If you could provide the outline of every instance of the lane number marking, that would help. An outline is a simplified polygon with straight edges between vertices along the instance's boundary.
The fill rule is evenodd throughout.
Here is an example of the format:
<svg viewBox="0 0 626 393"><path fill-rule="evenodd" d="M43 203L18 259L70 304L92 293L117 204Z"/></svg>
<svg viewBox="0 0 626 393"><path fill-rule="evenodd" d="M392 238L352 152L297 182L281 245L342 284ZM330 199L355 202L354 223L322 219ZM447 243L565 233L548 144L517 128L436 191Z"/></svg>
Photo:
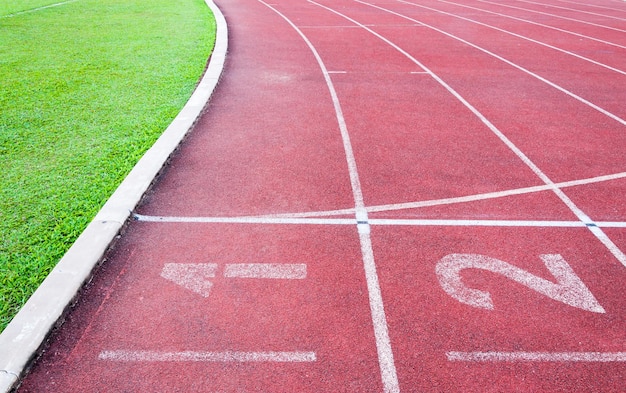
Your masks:
<svg viewBox="0 0 626 393"><path fill-rule="evenodd" d="M436 266L436 274L442 288L446 293L460 302L474 307L493 310L494 305L489 292L467 287L461 280L461 271L467 269L481 269L502 275L552 299L583 310L598 313L605 313L604 309L585 285L561 255L555 254L539 255L542 260L555 279L556 283L536 276L520 268L498 259L478 254L450 254L441 259Z"/></svg>
<svg viewBox="0 0 626 393"><path fill-rule="evenodd" d="M183 263L166 263L161 272L161 277L173 282L178 285L202 296L208 299L213 283L209 279L215 278L217 274L218 264L212 263L201 264ZM278 264L251 263L247 264L225 264L224 277L231 278L283 279L302 279L306 278L307 272L307 264Z"/></svg>

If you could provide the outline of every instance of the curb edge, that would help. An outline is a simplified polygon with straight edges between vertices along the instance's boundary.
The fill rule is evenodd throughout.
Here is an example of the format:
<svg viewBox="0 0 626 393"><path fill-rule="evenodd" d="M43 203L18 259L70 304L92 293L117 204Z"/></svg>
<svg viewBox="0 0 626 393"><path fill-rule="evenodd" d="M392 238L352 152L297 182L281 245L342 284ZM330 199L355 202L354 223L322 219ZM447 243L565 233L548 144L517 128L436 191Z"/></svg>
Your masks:
<svg viewBox="0 0 626 393"><path fill-rule="evenodd" d="M16 387L22 374L72 302L126 222L137 205L171 155L194 125L204 109L217 85L223 70L228 46L228 34L226 21L220 9L210 0L205 0L216 21L216 38L206 71L192 95L181 111L148 151L141 158L59 262L0 335L0 393L7 393Z"/></svg>

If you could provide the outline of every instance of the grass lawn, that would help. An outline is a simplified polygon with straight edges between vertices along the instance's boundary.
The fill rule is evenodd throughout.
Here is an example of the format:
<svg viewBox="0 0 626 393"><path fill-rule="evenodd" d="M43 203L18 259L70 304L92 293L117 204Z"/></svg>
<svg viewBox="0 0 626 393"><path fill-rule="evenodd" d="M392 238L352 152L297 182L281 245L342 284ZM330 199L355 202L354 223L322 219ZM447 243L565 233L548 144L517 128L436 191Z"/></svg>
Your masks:
<svg viewBox="0 0 626 393"><path fill-rule="evenodd" d="M203 71L214 40L215 24L204 0L0 0L0 332L4 328L90 221L131 168L168 125L190 96Z"/></svg>

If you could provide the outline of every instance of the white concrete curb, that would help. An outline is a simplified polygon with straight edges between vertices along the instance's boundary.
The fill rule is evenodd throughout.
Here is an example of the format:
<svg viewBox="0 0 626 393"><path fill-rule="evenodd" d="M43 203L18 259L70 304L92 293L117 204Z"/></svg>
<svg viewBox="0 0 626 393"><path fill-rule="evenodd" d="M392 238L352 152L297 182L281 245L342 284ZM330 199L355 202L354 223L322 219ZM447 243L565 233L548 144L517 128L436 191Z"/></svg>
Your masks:
<svg viewBox="0 0 626 393"><path fill-rule="evenodd" d="M204 0L213 13L217 24L216 41L206 72L193 94L181 111L155 143L139 161L92 221L0 336L0 393L7 393L15 387L25 369L85 282L91 276L92 271L121 229L140 200L170 156L199 117L217 84L223 69L228 43L227 25L223 14L211 0Z"/></svg>

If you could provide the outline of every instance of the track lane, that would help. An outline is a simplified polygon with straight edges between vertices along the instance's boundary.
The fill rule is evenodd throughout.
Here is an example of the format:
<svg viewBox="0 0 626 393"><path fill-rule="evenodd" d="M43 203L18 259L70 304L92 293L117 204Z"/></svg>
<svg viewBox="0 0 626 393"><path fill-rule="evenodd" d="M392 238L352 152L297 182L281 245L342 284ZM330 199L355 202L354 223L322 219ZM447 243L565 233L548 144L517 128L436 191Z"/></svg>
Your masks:
<svg viewBox="0 0 626 393"><path fill-rule="evenodd" d="M591 157L582 164L576 155L560 157L546 140L545 124L554 125L558 108L576 108L574 124L582 119L592 127L605 128L600 116L516 70L410 21L349 1L319 2L368 24L360 27L311 2L278 1L270 4L303 32L323 63L322 75L313 71L313 57L283 24L262 11L257 1L238 0L226 15L237 27L232 55L254 53L241 39L266 34L277 55L259 58L259 70L236 68L246 63L231 63L234 79L222 82L230 94L216 95L213 112L201 124L192 148L184 146L141 209L141 214L111 255L110 271L99 277L78 310L77 323L50 348L53 355L34 371L45 384L27 383L23 391L36 391L52 382L61 391L125 390L196 391L400 391L617 390L623 385L623 361L602 361L611 354L624 353L624 300L619 291L626 278L626 270L586 227L590 224L560 201L557 192L573 193L585 208L606 202L593 216L619 221L612 189L623 184L623 163L605 139L587 145L585 130L569 131L561 124L552 129L574 149L584 143ZM463 304L443 291L436 272L438 261L456 254L496 258L541 279L554 281L539 255L561 255L605 311L592 313L546 297L490 271L465 271L465 284L491 292L495 307L491 312ZM244 264L306 266L306 278L274 282L229 277L228 268ZM201 264L213 283L208 298L201 297L183 277L164 280L164 265ZM536 354L533 361L479 362L454 355L480 353ZM333 113L325 81L336 90L335 115L339 104L355 160L352 168ZM384 305L391 359L381 351L374 314ZM602 229L622 250L626 247L624 222L615 222ZM297 143L302 135L283 125L304 121L309 114L307 143ZM507 137L523 146L517 155L506 144ZM546 166L556 185L536 174ZM372 287L378 286L380 300L372 307ZM394 365L398 385L382 364ZM540 166L525 165L520 158L526 154ZM266 156L238 163L259 150ZM249 111L248 105L261 98L267 101ZM554 356L548 362L536 360L539 353ZM509 115L523 102L523 115ZM587 193L606 188L592 200ZM488 124L505 133L499 139ZM293 148L282 151L281 138ZM49 367L65 370L50 375ZM355 189L355 174L363 197ZM380 37L399 43L395 48ZM324 157L315 161L316 148ZM295 79L274 78L296 74Z"/></svg>

